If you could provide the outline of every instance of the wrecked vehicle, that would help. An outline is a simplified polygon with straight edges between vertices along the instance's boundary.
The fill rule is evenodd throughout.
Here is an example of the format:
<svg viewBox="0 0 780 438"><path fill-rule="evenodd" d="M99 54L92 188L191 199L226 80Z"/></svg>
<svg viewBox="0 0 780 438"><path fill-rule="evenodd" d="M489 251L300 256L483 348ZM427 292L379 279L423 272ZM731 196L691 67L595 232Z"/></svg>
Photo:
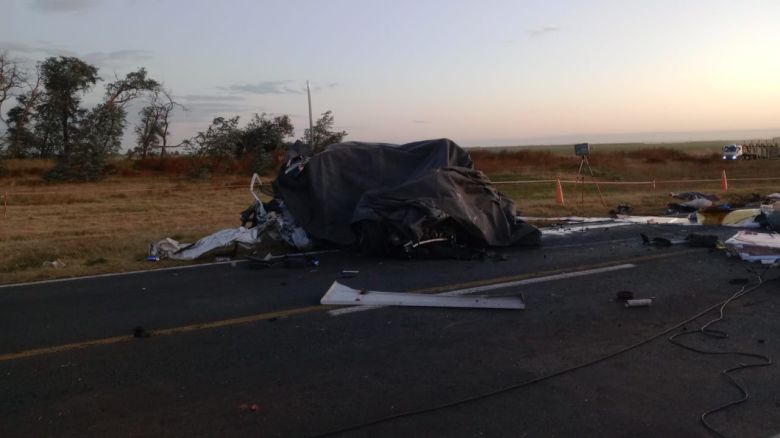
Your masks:
<svg viewBox="0 0 780 438"><path fill-rule="evenodd" d="M331 145L317 155L296 157L285 163L273 185L273 202L259 205L265 210L276 209L287 219L287 235L300 227L312 241L339 246L357 246L362 253L369 255L465 256L489 247L526 246L539 246L541 233L537 228L518 219L514 202L501 194L483 173L475 169L468 153L451 140L439 139L396 145L379 143L346 142ZM262 211L253 214L251 210L246 216L255 218L257 227L263 225Z"/></svg>

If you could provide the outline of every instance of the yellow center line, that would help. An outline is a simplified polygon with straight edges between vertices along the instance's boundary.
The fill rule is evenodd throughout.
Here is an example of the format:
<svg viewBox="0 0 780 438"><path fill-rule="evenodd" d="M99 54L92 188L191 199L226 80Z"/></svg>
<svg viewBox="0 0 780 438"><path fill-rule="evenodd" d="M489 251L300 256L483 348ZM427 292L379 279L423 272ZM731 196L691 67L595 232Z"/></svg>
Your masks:
<svg viewBox="0 0 780 438"><path fill-rule="evenodd" d="M670 251L658 254L650 255L586 265L516 275L417 289L406 291L412 293L436 293L444 291L473 287L565 273L638 262L649 261L694 253L696 249L677 251ZM263 313L221 320L150 331L148 332L151 338L181 334L211 329L227 327L261 321L320 312L337 308L336 306L317 305ZM13 353L0 354L0 362L10 361L38 356L85 349L93 347L117 344L138 340L132 335L124 335L27 350Z"/></svg>

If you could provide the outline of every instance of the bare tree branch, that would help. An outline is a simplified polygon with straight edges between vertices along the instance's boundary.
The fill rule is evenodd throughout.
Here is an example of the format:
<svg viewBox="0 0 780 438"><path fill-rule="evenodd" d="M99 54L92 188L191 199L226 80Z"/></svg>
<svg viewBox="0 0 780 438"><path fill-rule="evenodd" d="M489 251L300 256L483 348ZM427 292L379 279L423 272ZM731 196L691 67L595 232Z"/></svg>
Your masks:
<svg viewBox="0 0 780 438"><path fill-rule="evenodd" d="M16 88L20 88L25 80L24 72L21 70L17 62L11 59L8 55L7 51L2 51L0 54L0 120L2 120L2 109L3 103L7 100L12 89Z"/></svg>
<svg viewBox="0 0 780 438"><path fill-rule="evenodd" d="M13 142L21 151L23 145L19 144L23 141L22 136L24 129L24 124L28 122L32 111L34 109L41 97L42 75L40 69L41 67L39 63L35 69L33 82L29 77L22 78L22 81L27 89L26 98L20 101L23 103L21 116L16 118L15 131Z"/></svg>

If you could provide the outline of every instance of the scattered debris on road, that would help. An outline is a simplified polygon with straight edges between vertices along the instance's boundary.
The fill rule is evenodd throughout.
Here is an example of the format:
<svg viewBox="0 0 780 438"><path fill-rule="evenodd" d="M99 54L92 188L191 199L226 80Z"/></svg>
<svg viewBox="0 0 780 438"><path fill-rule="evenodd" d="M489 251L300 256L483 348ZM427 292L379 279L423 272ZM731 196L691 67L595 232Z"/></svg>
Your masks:
<svg viewBox="0 0 780 438"><path fill-rule="evenodd" d="M525 303L521 297L452 296L408 293L384 292L354 289L336 282L334 282L321 300L321 304L326 305L375 306L405 306L438 307L477 308L508 309L525 309Z"/></svg>
<svg viewBox="0 0 780 438"><path fill-rule="evenodd" d="M693 233L688 235L685 239L690 247L694 247L705 248L717 248L719 245L719 238L717 235L713 235L699 234Z"/></svg>
<svg viewBox="0 0 780 438"><path fill-rule="evenodd" d="M722 225L757 228L761 226L759 218L762 214L761 209L735 209L716 207L701 209L696 212L696 222L702 225Z"/></svg>
<svg viewBox="0 0 780 438"><path fill-rule="evenodd" d="M780 234L776 233L761 233L743 230L738 232L733 236L724 242L727 250L730 254L738 256L743 260L751 262L759 262L763 264L772 264L780 262Z"/></svg>
<svg viewBox="0 0 780 438"><path fill-rule="evenodd" d="M314 251L310 252L286 254L275 256L268 252L265 256L253 255L247 257L250 268L266 268L276 266L283 266L287 268L319 267L320 261L314 255L332 252L337 250L325 250L323 251Z"/></svg>
<svg viewBox="0 0 780 438"><path fill-rule="evenodd" d="M626 300L625 305L626 308L644 307L648 307L652 305L653 301L653 299L649 298L647 299L632 299Z"/></svg>
<svg viewBox="0 0 780 438"><path fill-rule="evenodd" d="M645 233L640 233L640 236L644 245L648 246L665 247L669 247L676 244L680 244L686 242L683 240L679 240L673 241L669 239L661 237L655 237L651 239Z"/></svg>
<svg viewBox="0 0 780 438"><path fill-rule="evenodd" d="M654 237L652 239L643 233L639 233L644 246L667 247L678 245L687 244L688 246L702 248L717 248L719 244L719 239L717 235L711 235L691 233L683 239L670 239L662 237Z"/></svg>

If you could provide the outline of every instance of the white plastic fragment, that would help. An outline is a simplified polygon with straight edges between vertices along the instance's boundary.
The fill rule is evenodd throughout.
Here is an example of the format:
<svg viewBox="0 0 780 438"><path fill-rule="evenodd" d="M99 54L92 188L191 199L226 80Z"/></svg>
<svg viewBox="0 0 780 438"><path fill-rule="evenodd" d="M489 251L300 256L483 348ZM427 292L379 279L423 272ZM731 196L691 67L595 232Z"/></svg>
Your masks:
<svg viewBox="0 0 780 438"><path fill-rule="evenodd" d="M630 299L625 302L625 306L626 308L635 307L648 307L652 305L653 301L652 299Z"/></svg>

